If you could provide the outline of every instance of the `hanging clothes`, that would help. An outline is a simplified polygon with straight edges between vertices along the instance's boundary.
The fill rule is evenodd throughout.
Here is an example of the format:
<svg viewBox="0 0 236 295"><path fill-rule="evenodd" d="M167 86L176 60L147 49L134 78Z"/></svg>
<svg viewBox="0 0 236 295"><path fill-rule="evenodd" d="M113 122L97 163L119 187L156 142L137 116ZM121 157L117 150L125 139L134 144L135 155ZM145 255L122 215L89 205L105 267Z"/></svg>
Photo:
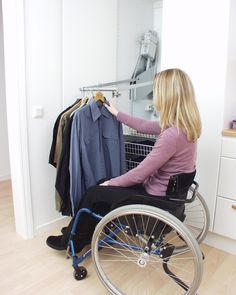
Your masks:
<svg viewBox="0 0 236 295"><path fill-rule="evenodd" d="M56 164L57 174L58 172L58 168L61 156L61 152L62 148L63 138L68 121L72 113L80 107L82 103L82 99L78 99L72 106L61 115L60 120L58 127L56 140L56 144L54 156L54 163ZM62 204L63 202L62 197L58 192L56 189L55 196L56 210L61 211Z"/></svg>
<svg viewBox="0 0 236 295"><path fill-rule="evenodd" d="M58 166L55 186L56 190L60 196L61 200L60 208L57 210L63 214L61 215L70 216L72 215L71 203L70 192L70 177L69 168L70 152L71 130L74 114L69 118L69 119L64 133L62 146L61 155Z"/></svg>
<svg viewBox="0 0 236 295"><path fill-rule="evenodd" d="M57 133L56 144L54 159L54 163L58 164L60 159L61 153L62 148L63 136L66 126L71 114L81 106L82 100L83 99L79 99L75 104L61 115Z"/></svg>
<svg viewBox="0 0 236 295"><path fill-rule="evenodd" d="M74 110L70 113L70 117L66 122L65 131L64 129L62 140L62 145L61 154L58 166L57 168L56 183L55 182L56 192L60 197L60 207L58 210L62 215L71 216L72 214L71 204L70 191L70 178L69 167L70 153L70 149L71 129L75 110ZM88 100L88 98L83 98L79 107L80 108L84 107L86 104ZM57 196L56 198L56 203L57 201Z"/></svg>
<svg viewBox="0 0 236 295"><path fill-rule="evenodd" d="M122 125L103 105L99 106L94 100L90 100L89 104L78 110L74 115L71 132L70 157L69 165L70 177L70 192L72 211L73 215L76 212L82 197L86 190L91 186L95 185L101 178L110 178L118 176L125 173L125 156L123 134Z"/></svg>
<svg viewBox="0 0 236 295"><path fill-rule="evenodd" d="M49 158L49 163L54 166L57 170L57 174L58 172L58 168L60 160L64 133L67 126L67 123L70 117L71 113L75 110L79 108L82 103L82 99L77 99L74 103L59 114L54 125L53 132L53 138L50 151ZM63 201L61 196L56 189L55 193L55 197L56 211L57 209L60 213L63 206ZM68 214L69 210L66 210L66 215L72 215L70 214L72 213Z"/></svg>
<svg viewBox="0 0 236 295"><path fill-rule="evenodd" d="M61 112L58 116L55 122L53 129L53 135L52 142L49 155L49 164L50 164L55 167L56 167L56 163L54 162L55 156L56 145L57 139L58 130L60 122L61 116L72 107L74 107L72 106L78 102L76 102Z"/></svg>

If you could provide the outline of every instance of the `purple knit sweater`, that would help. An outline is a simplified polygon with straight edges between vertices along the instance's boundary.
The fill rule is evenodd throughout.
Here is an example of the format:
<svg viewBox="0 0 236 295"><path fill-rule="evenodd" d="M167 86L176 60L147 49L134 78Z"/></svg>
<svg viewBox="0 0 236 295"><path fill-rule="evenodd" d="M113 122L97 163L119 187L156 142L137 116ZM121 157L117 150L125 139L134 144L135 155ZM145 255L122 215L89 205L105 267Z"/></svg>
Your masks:
<svg viewBox="0 0 236 295"><path fill-rule="evenodd" d="M149 194L160 196L165 196L167 187L170 176L181 173L189 173L195 171L196 153L197 143L188 141L186 136L181 129L173 127L168 128L161 133L160 124L156 121L149 121L133 117L119 111L117 118L118 120L128 126L142 133L159 135L151 152L146 157L137 167L118 177L114 178L109 181L109 185L116 186L127 187L142 183Z"/></svg>

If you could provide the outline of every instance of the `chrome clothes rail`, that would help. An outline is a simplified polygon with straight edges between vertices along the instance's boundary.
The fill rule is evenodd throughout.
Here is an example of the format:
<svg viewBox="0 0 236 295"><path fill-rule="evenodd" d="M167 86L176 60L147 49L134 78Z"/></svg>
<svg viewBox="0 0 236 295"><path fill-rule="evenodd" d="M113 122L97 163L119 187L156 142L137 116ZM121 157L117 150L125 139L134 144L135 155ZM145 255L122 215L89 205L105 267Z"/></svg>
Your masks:
<svg viewBox="0 0 236 295"><path fill-rule="evenodd" d="M149 86L153 85L153 81L151 81L139 83L138 80L134 79L130 79L128 80L123 80L106 83L89 86L79 88L81 89L79 90L83 92L88 91L102 91L112 92L112 95L117 97L120 96L120 92L122 91L136 89L142 87ZM126 86L122 86L124 84L129 84ZM110 87L112 86L117 86L115 87Z"/></svg>

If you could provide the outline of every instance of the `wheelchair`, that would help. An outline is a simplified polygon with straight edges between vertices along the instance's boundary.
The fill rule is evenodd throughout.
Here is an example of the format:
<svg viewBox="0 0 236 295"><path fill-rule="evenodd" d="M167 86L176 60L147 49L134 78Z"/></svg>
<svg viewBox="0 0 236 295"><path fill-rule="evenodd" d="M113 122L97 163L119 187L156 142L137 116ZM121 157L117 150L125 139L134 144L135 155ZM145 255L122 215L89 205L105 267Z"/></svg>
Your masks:
<svg viewBox="0 0 236 295"><path fill-rule="evenodd" d="M201 251L199 245L205 237L209 228L209 213L206 203L198 191L198 183L194 180L195 174L195 173L173 175L169 181L165 200L176 204L176 210L172 212L158 208L153 203L120 205L103 217L86 208L79 209L72 230L73 235L81 213L86 212L99 220L92 237L91 248L78 258L75 252L73 240L69 239L67 257L71 256L73 260L74 276L75 280L82 280L88 275L85 267L79 265L84 259L92 254L92 260L97 274L100 280L109 292L116 295L161 294L165 295L174 294L196 294L201 282L203 271L203 262L204 256ZM143 198L148 201L148 196Z"/></svg>

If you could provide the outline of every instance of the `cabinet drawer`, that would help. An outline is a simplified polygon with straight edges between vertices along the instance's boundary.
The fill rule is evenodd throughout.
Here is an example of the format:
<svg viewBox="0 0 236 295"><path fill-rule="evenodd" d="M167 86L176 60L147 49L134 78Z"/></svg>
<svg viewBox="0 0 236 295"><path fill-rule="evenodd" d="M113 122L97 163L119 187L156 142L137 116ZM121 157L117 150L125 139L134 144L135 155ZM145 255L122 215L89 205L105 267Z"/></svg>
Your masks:
<svg viewBox="0 0 236 295"><path fill-rule="evenodd" d="M216 216L215 214L214 232L215 232L224 236L226 236L233 239L236 239L236 208L236 201L232 201L224 198L218 197L217 199Z"/></svg>
<svg viewBox="0 0 236 295"><path fill-rule="evenodd" d="M218 195L224 197L225 197L236 200L236 159L228 158L221 157L220 169L219 180Z"/></svg>
<svg viewBox="0 0 236 295"><path fill-rule="evenodd" d="M225 157L229 157L234 158L236 159L236 138L232 138L224 137L222 139L222 148L221 155Z"/></svg>

